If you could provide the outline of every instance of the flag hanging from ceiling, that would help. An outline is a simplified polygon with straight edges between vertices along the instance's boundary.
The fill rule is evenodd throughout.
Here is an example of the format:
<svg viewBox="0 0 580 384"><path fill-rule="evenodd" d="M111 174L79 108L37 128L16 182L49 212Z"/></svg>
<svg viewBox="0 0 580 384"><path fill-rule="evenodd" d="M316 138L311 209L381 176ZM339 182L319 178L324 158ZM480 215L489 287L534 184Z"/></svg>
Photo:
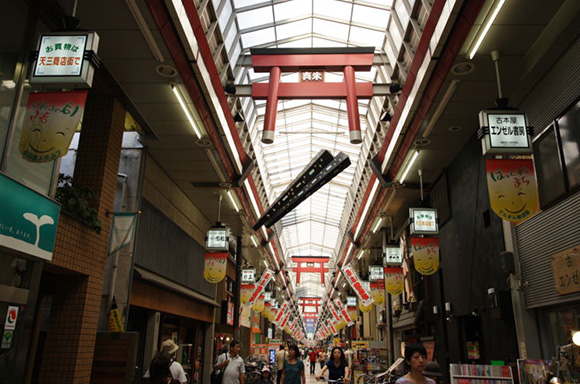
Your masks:
<svg viewBox="0 0 580 384"><path fill-rule="evenodd" d="M372 304L374 300L370 294L367 288L365 288L358 274L351 265L349 265L341 268L341 270L347 281L351 287L355 292L364 306L368 306Z"/></svg>
<svg viewBox="0 0 580 384"><path fill-rule="evenodd" d="M423 275L432 275L439 269L439 238L423 238L411 237L411 246L413 259L416 271Z"/></svg>

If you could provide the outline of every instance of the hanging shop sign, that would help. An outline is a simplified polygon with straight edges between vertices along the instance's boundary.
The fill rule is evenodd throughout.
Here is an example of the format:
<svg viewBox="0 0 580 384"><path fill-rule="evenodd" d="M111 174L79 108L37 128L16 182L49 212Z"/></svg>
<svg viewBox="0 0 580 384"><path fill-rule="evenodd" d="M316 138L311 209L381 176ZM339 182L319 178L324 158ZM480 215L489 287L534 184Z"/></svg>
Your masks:
<svg viewBox="0 0 580 384"><path fill-rule="evenodd" d="M228 301L227 308L227 314L226 321L227 325L229 325L233 326L234 324L234 311L235 305L234 307L234 302L230 301Z"/></svg>
<svg viewBox="0 0 580 384"><path fill-rule="evenodd" d="M259 313L263 311L265 307L264 296L265 295L261 294L252 306L252 308L254 311Z"/></svg>
<svg viewBox="0 0 580 384"><path fill-rule="evenodd" d="M487 159L486 164L487 182L491 208L501 219L512 222L518 223L526 220L538 212L539 208L537 188L534 170L534 165L532 160L499 160Z"/></svg>
<svg viewBox="0 0 580 384"><path fill-rule="evenodd" d="M291 316L291 311L287 310L286 311L286 312L282 319L280 323L280 328L285 329L286 331L286 327Z"/></svg>
<svg viewBox="0 0 580 384"><path fill-rule="evenodd" d="M348 306L347 309L348 314L351 320L354 322L357 320L358 316L358 309L355 304L355 306Z"/></svg>
<svg viewBox="0 0 580 384"><path fill-rule="evenodd" d="M412 254L414 261L415 268L421 275L432 275L439 269L439 238L421 238L411 237L411 243Z"/></svg>
<svg viewBox="0 0 580 384"><path fill-rule="evenodd" d="M433 208L409 208L410 226L410 234L416 234L435 235L439 233L437 210Z"/></svg>
<svg viewBox="0 0 580 384"><path fill-rule="evenodd" d="M402 293L404 288L404 275L402 267L385 267L385 288L388 293L392 295L398 295Z"/></svg>
<svg viewBox="0 0 580 384"><path fill-rule="evenodd" d="M8 306L8 309L5 321L4 330L15 330L18 316L19 308L18 306Z"/></svg>
<svg viewBox="0 0 580 384"><path fill-rule="evenodd" d="M580 292L580 246L578 246L566 250L552 256L552 266L554 275L555 289L559 295L564 295L577 292Z"/></svg>
<svg viewBox="0 0 580 384"><path fill-rule="evenodd" d="M255 284L251 283L241 283L240 288L240 300L241 304L246 304L250 298L255 289Z"/></svg>
<svg viewBox="0 0 580 384"><path fill-rule="evenodd" d="M370 282L370 291L372 296L374 300L374 304L377 305L383 304L385 301L385 283L383 279L374 282ZM383 267L380 268L383 269Z"/></svg>
<svg viewBox="0 0 580 384"><path fill-rule="evenodd" d="M225 227L212 227L207 231L206 238L206 247L208 250L221 251L229 251L229 229Z"/></svg>
<svg viewBox="0 0 580 384"><path fill-rule="evenodd" d="M205 256L204 277L208 282L212 283L216 283L220 282L225 278L226 274L226 270L228 253L206 253Z"/></svg>
<svg viewBox="0 0 580 384"><path fill-rule="evenodd" d="M273 321L274 324L279 325L282 319L282 318L285 314L288 307L288 303L286 302L284 302L281 307L278 311Z"/></svg>
<svg viewBox="0 0 580 384"><path fill-rule="evenodd" d="M361 301L365 306L369 306L373 303L373 299L369 292L367 288L365 288L358 274L351 265L342 268L341 270L346 279L351 287L355 292Z"/></svg>
<svg viewBox="0 0 580 384"><path fill-rule="evenodd" d="M370 282L374 282L379 281L384 279L383 270L384 267L379 265L373 265L369 266L369 280Z"/></svg>
<svg viewBox="0 0 580 384"><path fill-rule="evenodd" d="M253 306L256 301L265 289L266 286L272 278L274 274L272 270L268 269L266 269L263 273L259 281L256 286L256 288L252 295L248 301L248 305Z"/></svg>
<svg viewBox="0 0 580 384"><path fill-rule="evenodd" d="M331 333L331 335L334 335L338 333L338 332L334 324L331 322L329 325L329 329Z"/></svg>
<svg viewBox="0 0 580 384"><path fill-rule="evenodd" d="M53 253L60 211L60 205L40 194L24 186L0 173L0 200L2 204L0 211L0 244L8 248L40 258L51 262Z"/></svg>
<svg viewBox="0 0 580 384"><path fill-rule="evenodd" d="M63 33L53 33L41 35L38 45L38 52L33 65L33 69L30 79L30 83L35 84L53 84L57 85L64 84L70 84L91 87L95 68L99 66L99 60L96 54L99 43L99 37L96 32L72 33L61 32Z"/></svg>
<svg viewBox="0 0 580 384"><path fill-rule="evenodd" d="M87 91L75 91L71 92L45 92L31 93L28 98L19 144L19 151L23 159L30 162L39 163L46 163L57 159L67 154L74 134L83 115L87 95Z"/></svg>
<svg viewBox="0 0 580 384"><path fill-rule="evenodd" d="M482 143L482 150L483 154L491 154L495 155L502 154L529 154L533 153L532 142L533 129L527 125L527 115L518 111L484 111L479 112L480 128L478 132L478 137Z"/></svg>
<svg viewBox="0 0 580 384"><path fill-rule="evenodd" d="M335 299L334 303L342 315L343 319L345 320L347 325L350 326L354 324L354 322L340 299Z"/></svg>
<svg viewBox="0 0 580 384"><path fill-rule="evenodd" d="M357 303L356 302L356 297L354 296L347 296L347 305L348 307L352 307L352 306L356 307Z"/></svg>
<svg viewBox="0 0 580 384"><path fill-rule="evenodd" d="M403 252L400 245L388 245L383 247L384 265L389 266L400 266L403 261Z"/></svg>
<svg viewBox="0 0 580 384"><path fill-rule="evenodd" d="M256 270L253 268L249 268L251 269L243 269L241 275L241 282L244 283L254 283L255 281L255 274ZM271 292L270 295L271 297Z"/></svg>
<svg viewBox="0 0 580 384"><path fill-rule="evenodd" d="M330 304L328 307L333 317L333 320L337 322L340 321L341 317L341 316L334 305Z"/></svg>

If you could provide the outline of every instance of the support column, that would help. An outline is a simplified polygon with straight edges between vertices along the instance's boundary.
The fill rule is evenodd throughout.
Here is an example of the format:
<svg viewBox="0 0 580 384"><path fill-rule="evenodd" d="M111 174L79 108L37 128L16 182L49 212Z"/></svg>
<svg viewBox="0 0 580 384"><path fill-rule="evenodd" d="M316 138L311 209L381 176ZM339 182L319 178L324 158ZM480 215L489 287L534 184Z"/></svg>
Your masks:
<svg viewBox="0 0 580 384"><path fill-rule="evenodd" d="M358 103L356 91L355 76L355 72L353 66L344 66L344 79L346 87L346 99L349 128L349 135L351 144L360 144L362 141L362 137L360 129L360 120L358 108Z"/></svg>
<svg viewBox="0 0 580 384"><path fill-rule="evenodd" d="M281 71L280 67L272 67L270 71L268 94L268 98L266 104L264 127L262 138L262 142L265 144L269 144L273 143L276 120L278 97L278 92L281 75Z"/></svg>

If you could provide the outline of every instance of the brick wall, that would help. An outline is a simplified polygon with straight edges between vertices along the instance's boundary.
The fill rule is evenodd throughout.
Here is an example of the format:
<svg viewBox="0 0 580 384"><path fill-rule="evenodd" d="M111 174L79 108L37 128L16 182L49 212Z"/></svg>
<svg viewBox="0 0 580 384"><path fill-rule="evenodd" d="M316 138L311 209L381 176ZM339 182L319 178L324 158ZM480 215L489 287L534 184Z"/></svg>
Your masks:
<svg viewBox="0 0 580 384"><path fill-rule="evenodd" d="M89 187L100 197L97 208L102 227L100 235L89 229L75 220L63 214L60 219L52 264L48 269L61 271L62 278L55 290L44 351L41 364L40 383L70 383L81 384L90 382L91 370L102 294L104 270L110 233L111 219L105 212L113 210L125 116L125 109L114 97L89 94L84 116L74 177L76 183Z"/></svg>

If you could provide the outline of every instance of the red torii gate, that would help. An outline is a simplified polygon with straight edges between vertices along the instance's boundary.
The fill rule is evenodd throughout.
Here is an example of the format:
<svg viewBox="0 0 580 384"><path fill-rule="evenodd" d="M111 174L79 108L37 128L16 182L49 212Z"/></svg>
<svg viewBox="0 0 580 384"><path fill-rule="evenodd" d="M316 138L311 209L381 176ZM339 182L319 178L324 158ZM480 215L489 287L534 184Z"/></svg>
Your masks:
<svg viewBox="0 0 580 384"><path fill-rule="evenodd" d="M305 318L309 317L314 318L316 318L318 314L322 299L318 297L302 297L299 299L301 303L297 304L302 307L302 311L304 315ZM304 308L308 306L312 306L316 308L316 311L312 313L307 313Z"/></svg>
<svg viewBox="0 0 580 384"><path fill-rule="evenodd" d="M330 269L324 265L329 262L330 258L328 257L320 257L298 256L292 256L292 261L297 263L297 266L291 269L296 273L296 284L300 284L300 273L321 273L321 284L324 285L325 283L325 275ZM308 266L308 263L318 263L320 266ZM306 262L306 267L301 265Z"/></svg>
<svg viewBox="0 0 580 384"><path fill-rule="evenodd" d="M359 145L362 141L358 108L358 98L369 99L373 96L373 87L371 82L355 82L355 71L370 71L373 63L374 53L374 47L351 47L349 48L286 48L250 49L252 65L255 72L270 72L269 83L258 83L252 84L252 98L261 100L267 99L263 134L261 141L266 144L273 143L277 109L278 99L346 99L350 143ZM344 76L344 83L305 82L295 83L280 83L281 72L296 72L301 70L343 72Z"/></svg>

